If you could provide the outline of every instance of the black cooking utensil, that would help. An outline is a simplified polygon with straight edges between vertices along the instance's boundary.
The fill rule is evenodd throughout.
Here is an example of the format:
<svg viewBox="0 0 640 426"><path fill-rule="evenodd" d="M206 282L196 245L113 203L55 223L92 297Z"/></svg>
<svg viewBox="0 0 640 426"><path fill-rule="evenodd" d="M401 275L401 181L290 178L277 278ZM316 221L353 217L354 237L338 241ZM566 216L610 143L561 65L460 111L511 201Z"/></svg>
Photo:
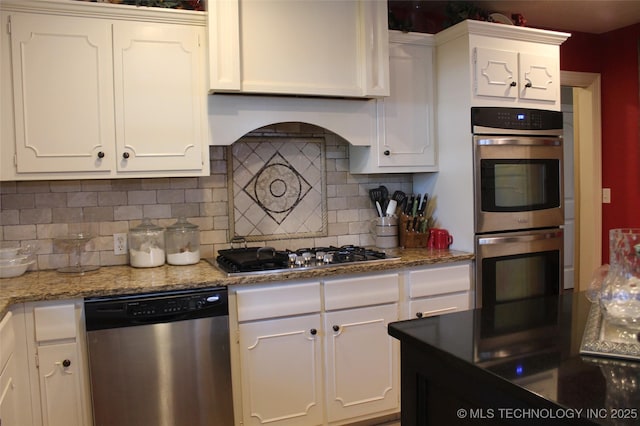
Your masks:
<svg viewBox="0 0 640 426"><path fill-rule="evenodd" d="M380 203L382 207L383 212L385 212L386 211L389 199L389 192L386 186L382 185L379 187L381 198Z"/></svg>

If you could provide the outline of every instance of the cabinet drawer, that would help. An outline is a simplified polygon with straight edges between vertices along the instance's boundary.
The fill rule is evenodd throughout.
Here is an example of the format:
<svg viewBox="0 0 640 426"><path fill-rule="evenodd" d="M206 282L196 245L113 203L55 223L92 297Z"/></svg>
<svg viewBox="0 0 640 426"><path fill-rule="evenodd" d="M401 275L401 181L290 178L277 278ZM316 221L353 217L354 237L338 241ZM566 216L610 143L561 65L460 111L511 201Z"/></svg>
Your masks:
<svg viewBox="0 0 640 426"><path fill-rule="evenodd" d="M353 277L329 280L324 281L325 311L333 310L397 302L399 298L399 278L397 273L391 273L389 274Z"/></svg>
<svg viewBox="0 0 640 426"><path fill-rule="evenodd" d="M236 291L238 315L238 321L246 321L260 319L319 312L321 307L320 298L320 282L312 282L310 283L290 284L267 287L240 289Z"/></svg>
<svg viewBox="0 0 640 426"><path fill-rule="evenodd" d="M14 350L15 346L15 337L12 320L12 313L8 312L4 317L0 323L0 372L2 372L5 366Z"/></svg>
<svg viewBox="0 0 640 426"><path fill-rule="evenodd" d="M463 291L469 291L471 286L470 269L470 264L457 264L459 265L442 266L426 269L409 271L409 294L410 298L432 296Z"/></svg>
<svg viewBox="0 0 640 426"><path fill-rule="evenodd" d="M37 342L65 339L76 339L75 305L72 303L53 306L39 307L34 308L35 336Z"/></svg>
<svg viewBox="0 0 640 426"><path fill-rule="evenodd" d="M457 294L452 294L422 299L412 300L409 304L410 314L410 318L422 317L422 318L460 311L466 310L470 308L470 294L467 292Z"/></svg>

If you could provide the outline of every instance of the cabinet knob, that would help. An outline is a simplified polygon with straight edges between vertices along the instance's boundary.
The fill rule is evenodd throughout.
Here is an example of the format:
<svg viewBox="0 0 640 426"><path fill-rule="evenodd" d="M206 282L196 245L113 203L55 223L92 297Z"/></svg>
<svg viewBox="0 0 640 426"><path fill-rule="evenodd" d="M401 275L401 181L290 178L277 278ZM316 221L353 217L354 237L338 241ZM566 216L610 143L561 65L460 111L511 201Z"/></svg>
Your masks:
<svg viewBox="0 0 640 426"><path fill-rule="evenodd" d="M388 150L386 150L382 153L386 156L389 156L390 155L390 151Z"/></svg>
<svg viewBox="0 0 640 426"><path fill-rule="evenodd" d="M417 312L416 315L417 318L421 318L423 317L423 313L421 312Z"/></svg>
<svg viewBox="0 0 640 426"><path fill-rule="evenodd" d="M340 330L340 326L339 325L335 325L332 327L335 332L338 332Z"/></svg>
<svg viewBox="0 0 640 426"><path fill-rule="evenodd" d="M514 87L518 84L514 81L512 81L510 84L511 87Z"/></svg>
<svg viewBox="0 0 640 426"><path fill-rule="evenodd" d="M65 367L65 368L70 366L71 365L71 361L68 359L64 359L62 363L63 367Z"/></svg>
<svg viewBox="0 0 640 426"><path fill-rule="evenodd" d="M314 328L313 327L310 331L311 336L312 335L316 335L317 334L317 330Z"/></svg>
<svg viewBox="0 0 640 426"><path fill-rule="evenodd" d="M122 156L123 156L124 159L128 159L130 155L128 152L124 152Z"/></svg>
<svg viewBox="0 0 640 426"><path fill-rule="evenodd" d="M531 82L527 82L525 85L525 87L530 88L532 87L532 83Z"/></svg>
<svg viewBox="0 0 640 426"><path fill-rule="evenodd" d="M97 153L97 157L101 159L105 157L105 153L101 151Z"/></svg>

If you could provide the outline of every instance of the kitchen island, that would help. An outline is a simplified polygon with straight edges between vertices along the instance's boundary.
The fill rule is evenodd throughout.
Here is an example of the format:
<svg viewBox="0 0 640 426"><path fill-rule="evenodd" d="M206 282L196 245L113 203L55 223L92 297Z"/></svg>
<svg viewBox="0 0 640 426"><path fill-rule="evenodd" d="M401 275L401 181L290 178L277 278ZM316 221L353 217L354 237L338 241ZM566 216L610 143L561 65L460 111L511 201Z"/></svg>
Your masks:
<svg viewBox="0 0 640 426"><path fill-rule="evenodd" d="M591 304L583 293L568 293L557 297L538 298L429 318L391 323L388 328L390 335L401 341L401 408L403 425L479 424L587 424L640 425L640 362L607 357L581 356L579 350L585 324Z"/></svg>

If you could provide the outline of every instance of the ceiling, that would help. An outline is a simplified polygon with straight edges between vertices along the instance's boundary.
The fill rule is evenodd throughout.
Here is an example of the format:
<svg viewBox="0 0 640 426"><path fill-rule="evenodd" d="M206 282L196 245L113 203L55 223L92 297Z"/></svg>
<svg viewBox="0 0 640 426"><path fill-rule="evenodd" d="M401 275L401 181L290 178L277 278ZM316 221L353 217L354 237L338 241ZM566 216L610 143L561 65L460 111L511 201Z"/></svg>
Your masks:
<svg viewBox="0 0 640 426"><path fill-rule="evenodd" d="M598 34L625 27L640 22L640 0L546 0L524 1L499 0L495 1L474 1L476 5L491 12L498 12L510 17L512 13L521 13L527 21L527 26L566 31L575 31Z"/></svg>

